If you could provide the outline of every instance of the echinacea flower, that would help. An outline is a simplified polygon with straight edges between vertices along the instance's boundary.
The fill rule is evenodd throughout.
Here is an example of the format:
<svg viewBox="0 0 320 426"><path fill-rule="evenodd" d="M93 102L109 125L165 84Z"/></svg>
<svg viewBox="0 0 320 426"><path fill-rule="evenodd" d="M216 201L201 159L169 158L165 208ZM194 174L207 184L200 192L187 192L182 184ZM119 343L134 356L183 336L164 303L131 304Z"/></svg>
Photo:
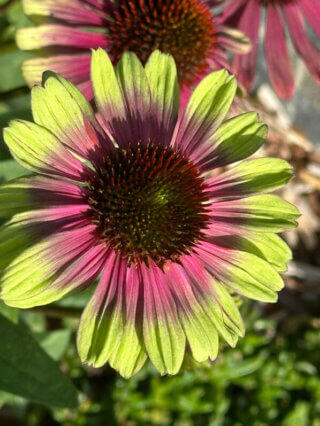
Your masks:
<svg viewBox="0 0 320 426"><path fill-rule="evenodd" d="M241 30L251 39L253 47L248 54L241 56L237 55L234 60L233 71L245 88L249 90L254 82L258 47L259 43L258 39L262 12L265 8L266 16L266 23L264 47L270 80L279 98L284 99L290 99L293 95L295 90L294 71L288 50L286 31L286 26L289 31L295 49L306 65L309 71L317 83L320 84L320 51L309 39L306 22L320 38L320 2L316 0L226 0L223 16L223 20L226 25L232 25Z"/></svg>
<svg viewBox="0 0 320 426"><path fill-rule="evenodd" d="M137 54L140 60L145 63L151 53L156 49L172 54L177 65L179 80L183 95L187 99L190 93L190 86L196 85L203 76L215 69L227 68L228 64L226 50L239 53L248 51L250 47L248 40L242 33L221 24L220 17L213 14L210 9L218 0L66 0L23 0L24 12L37 22L42 22L42 25L22 29L17 32L17 43L22 50L38 50L43 57L28 60L23 63L23 75L30 86L41 83L42 73L47 70L57 72L77 85L88 98L92 99L92 88L89 74L91 49L101 47L107 51L114 64L116 64L124 51L131 51Z"/></svg>
<svg viewBox="0 0 320 426"><path fill-rule="evenodd" d="M171 56L154 51L144 68L134 53L125 53L115 70L105 50L93 51L91 70L96 105L103 122L102 130L89 103L76 87L56 73L45 73L43 87L32 88L32 109L35 123L14 120L4 134L6 142L16 160L37 175L17 179L2 185L0 195L0 217L12 217L0 228L0 268L4 270L0 282L2 300L10 306L26 308L53 302L71 293L85 289L99 278L99 282L81 318L78 336L78 349L82 360L97 367L108 363L127 378L138 371L148 357L161 374L179 372L186 351L198 362L215 359L218 351L218 333L233 347L244 332L243 323L232 296L233 292L261 301L274 302L283 284L279 272L284 271L291 252L276 233L295 226L298 213L295 207L276 196L261 194L282 186L291 178L291 169L286 161L270 158L245 161L213 177L211 171L246 158L262 146L267 131L254 112L248 112L223 122L235 95L236 79L224 70L209 74L197 87L178 121L179 93L175 63Z"/></svg>

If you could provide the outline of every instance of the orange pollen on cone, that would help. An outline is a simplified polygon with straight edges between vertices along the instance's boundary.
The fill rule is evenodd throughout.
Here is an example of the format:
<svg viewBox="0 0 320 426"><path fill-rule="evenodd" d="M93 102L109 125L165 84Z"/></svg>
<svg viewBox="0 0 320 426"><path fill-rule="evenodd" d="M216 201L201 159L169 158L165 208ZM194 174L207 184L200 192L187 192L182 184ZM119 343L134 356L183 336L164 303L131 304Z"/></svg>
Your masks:
<svg viewBox="0 0 320 426"><path fill-rule="evenodd" d="M112 42L110 53L116 63L124 51L131 51L137 54L141 61L145 63L152 52L157 49L174 56L177 67L180 84L191 85L196 81L197 76L204 74L208 67L207 58L215 48L216 34L213 16L208 7L200 0L133 0L129 1L119 1L114 11L110 25L110 38Z"/></svg>

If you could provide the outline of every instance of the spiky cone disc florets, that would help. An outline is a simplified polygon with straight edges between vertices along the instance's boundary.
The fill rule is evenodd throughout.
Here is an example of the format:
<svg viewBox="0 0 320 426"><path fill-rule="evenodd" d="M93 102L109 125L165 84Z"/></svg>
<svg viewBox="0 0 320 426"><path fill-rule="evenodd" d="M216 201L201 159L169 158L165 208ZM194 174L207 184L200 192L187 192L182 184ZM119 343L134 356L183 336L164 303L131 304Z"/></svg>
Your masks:
<svg viewBox="0 0 320 426"><path fill-rule="evenodd" d="M113 247L127 262L128 267L133 263L137 266L142 261L148 264L152 259L158 266L163 267L168 260L177 261L182 254L190 253L202 235L209 218L205 209L205 202L209 199L205 192L204 180L194 165L180 154L169 147L155 146L152 142L145 146L138 144L124 150L118 149L115 153L103 159L103 164L96 172L92 179L88 184L90 191L89 203L91 207L93 221L97 226L101 234L101 238Z"/></svg>
<svg viewBox="0 0 320 426"><path fill-rule="evenodd" d="M38 22L45 17L51 23L19 30L17 34L17 43L22 50L34 50L46 53L43 58L34 58L23 63L23 73L30 86L41 83L41 73L48 69L61 74L79 86L89 99L93 96L89 73L90 59L88 49L102 47L108 52L115 65L125 51L133 51L144 64L152 52L157 49L173 55L177 65L179 81L182 91L182 97L188 98L190 86L195 86L203 76L215 69L228 68L228 52L246 53L250 48L249 40L240 32L221 25L219 15L212 11L213 2L204 0L124 0L95 2L89 4L84 0L69 0L68 4L63 0L42 0L40 5L38 0L23 0L25 13ZM93 27L95 31L88 31L83 28Z"/></svg>
<svg viewBox="0 0 320 426"><path fill-rule="evenodd" d="M10 218L0 229L1 298L9 305L24 308L49 303L92 285L98 277L98 284L81 317L77 343L81 360L97 367L108 363L127 378L138 371L148 357L161 374L175 374L180 370L186 352L197 362L216 359L220 336L233 347L244 332L242 320L232 296L233 292L264 302L274 302L283 283L279 274L290 257L290 250L276 234L286 228L294 227L298 212L293 206L275 196L263 194L284 185L291 177L291 168L284 160L263 158L238 163L261 147L266 134L266 128L254 113L246 113L224 122L237 88L235 79L224 70L210 74L196 88L178 121L179 98L176 68L172 57L154 51L144 68L133 53L125 53L115 70L106 53L100 49L92 56L92 80L99 117L99 123L91 106L77 88L59 75L52 73L45 75L43 86L32 88L32 107L35 123L15 119L5 131L5 140L15 158L23 165L37 174L6 183L0 189L0 216ZM210 171L235 162L239 164L229 170L211 177Z"/></svg>
<svg viewBox="0 0 320 426"><path fill-rule="evenodd" d="M205 3L197 0L181 0L177 1L167 0L151 2L147 0L137 0L129 2L123 2L115 8L109 30L113 41L110 53L117 62L124 51L133 51L145 63L151 52L157 49L173 55L177 66L180 81L187 86L195 82L198 75L202 75L208 71L209 65L207 60L216 48L217 34L218 30L214 25L213 15Z"/></svg>

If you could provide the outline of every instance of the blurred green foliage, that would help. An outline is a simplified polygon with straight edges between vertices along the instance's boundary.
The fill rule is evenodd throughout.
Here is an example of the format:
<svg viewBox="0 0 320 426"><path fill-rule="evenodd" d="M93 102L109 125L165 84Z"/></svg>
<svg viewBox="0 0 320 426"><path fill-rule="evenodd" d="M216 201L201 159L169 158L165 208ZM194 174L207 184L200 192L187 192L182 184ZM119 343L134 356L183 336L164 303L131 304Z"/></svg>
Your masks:
<svg viewBox="0 0 320 426"><path fill-rule="evenodd" d="M79 392L79 407L71 409L49 407L21 397L23 393L16 387L14 395L0 388L0 425L47 426L55 425L70 426L102 426L116 424L130 426L140 425L177 426L243 426L283 425L288 426L320 426L320 318L294 315L279 305L270 311L264 311L264 306L246 302L241 308L246 321L247 333L235 349L222 346L219 358L213 365L187 369L176 377L160 377L150 364L130 380L124 380L108 367L95 370L80 364L75 345L75 335L78 321L77 317L90 295L90 291L57 303L45 312L40 310L19 312L0 303L0 319L22 336L20 342L28 336L34 352L41 356L43 361L53 365L53 382L61 379L60 369L69 376ZM14 41L15 31L19 28L31 24L23 14L20 0L0 0L0 127L5 127L12 118L31 119L30 95L21 75L20 65L26 54L17 50ZM26 173L9 155L0 136L0 183ZM20 361L21 368L32 375L37 369L30 357ZM0 335L0 367L6 353L12 346L5 346ZM24 356L28 345L19 348ZM66 390L61 390L61 397L67 399ZM67 400L64 405L74 405L74 401ZM16 383L23 386L22 375ZM70 399L75 397L69 387ZM46 384L48 392L52 383Z"/></svg>
<svg viewBox="0 0 320 426"><path fill-rule="evenodd" d="M0 393L0 403L3 408L0 412L0 425L3 413L18 420L17 425L36 426L62 425L67 426L85 425L90 426L116 425L203 426L261 426L274 425L297 426L320 426L320 337L319 320L300 316L290 316L277 309L274 317L281 315L282 320L267 318L267 312L261 312L262 306L247 302L241 308L246 321L247 333L235 349L223 347L217 361L211 365L188 369L175 377L161 377L150 364L130 380L124 380L108 367L95 370L80 364L75 347L75 334L78 320L71 318L45 318L42 313L21 312L22 319L31 329L37 338L47 335L46 342L42 339L43 348L56 359L60 361L63 370L67 371L79 391L80 403L78 409L68 409L48 408L8 394ZM56 331L47 331L53 327L59 327ZM69 344L70 332L73 336ZM56 305L58 313L60 308Z"/></svg>

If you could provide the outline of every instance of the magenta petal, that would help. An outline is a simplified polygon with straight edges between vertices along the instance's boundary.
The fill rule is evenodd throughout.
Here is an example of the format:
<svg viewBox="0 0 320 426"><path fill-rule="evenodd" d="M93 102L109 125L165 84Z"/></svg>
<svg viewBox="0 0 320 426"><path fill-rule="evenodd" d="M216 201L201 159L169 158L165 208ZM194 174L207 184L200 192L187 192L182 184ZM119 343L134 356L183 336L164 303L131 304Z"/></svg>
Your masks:
<svg viewBox="0 0 320 426"><path fill-rule="evenodd" d="M106 13L110 13L113 9L112 1L110 0L85 0L86 2L98 9L102 10Z"/></svg>
<svg viewBox="0 0 320 426"><path fill-rule="evenodd" d="M95 49L99 47L107 48L107 38L104 34L82 30L81 29L69 27L65 25L51 24L45 24L37 27L29 27L19 30L17 38L19 46L23 49L28 50L38 49L51 46L73 47L83 49Z"/></svg>
<svg viewBox="0 0 320 426"><path fill-rule="evenodd" d="M58 0L42 0L36 5L34 1L30 7L28 0L27 0L25 6L25 11L27 15L34 16L43 16L64 21L70 25L99 26L103 25L105 21L100 14L91 7L84 1L80 0ZM39 10L36 9L37 5Z"/></svg>
<svg viewBox="0 0 320 426"><path fill-rule="evenodd" d="M315 0L299 0L298 4L308 21L310 25L316 34L320 37L320 3Z"/></svg>
<svg viewBox="0 0 320 426"><path fill-rule="evenodd" d="M78 84L78 87L79 89L88 100L92 100L94 96L93 91L91 80L87 80Z"/></svg>
<svg viewBox="0 0 320 426"><path fill-rule="evenodd" d="M34 58L27 60L23 63L23 72L27 81L30 86L41 83L43 72L49 70L59 74L63 76L75 84L80 83L90 78L90 67L91 55L57 55L44 58Z"/></svg>
<svg viewBox="0 0 320 426"><path fill-rule="evenodd" d="M261 7L260 3L255 0L249 0L243 11L237 28L241 30L251 39L252 47L250 53L243 55L236 55L233 64L233 72L248 91L253 83L255 75L256 61L258 46L258 33L260 25L260 19Z"/></svg>
<svg viewBox="0 0 320 426"><path fill-rule="evenodd" d="M48 275L53 274L57 274L66 269L66 267L72 264L76 261L98 242L97 237L94 232L95 228L93 225L87 225L72 229L67 230L52 234L51 236L47 236L42 245L41 252L41 257L48 265L47 271Z"/></svg>
<svg viewBox="0 0 320 426"><path fill-rule="evenodd" d="M227 69L229 71L230 67L227 55L222 49L217 49L215 50L214 50L210 58L207 59L208 64L212 70Z"/></svg>
<svg viewBox="0 0 320 426"><path fill-rule="evenodd" d="M107 250L105 244L101 244L89 248L78 261L62 272L60 276L50 285L51 289L55 288L60 289L64 289L68 288L70 292L73 291L81 291L85 289L95 281L101 271L107 256Z"/></svg>
<svg viewBox="0 0 320 426"><path fill-rule="evenodd" d="M301 11L297 5L293 3L285 3L283 6L285 17L288 24L291 36L296 49L298 53L304 60L310 72L313 76L317 83L320 84L320 50L314 45L310 41L308 37L303 16Z"/></svg>
<svg viewBox="0 0 320 426"><path fill-rule="evenodd" d="M294 92L294 73L288 52L286 39L283 21L277 6L271 4L267 9L267 17L265 43L265 51L268 67L270 79L278 95L282 99L290 99Z"/></svg>
<svg viewBox="0 0 320 426"><path fill-rule="evenodd" d="M235 0L228 2L224 8L223 9L221 17L222 18L222 22L233 27L237 27L240 18L247 1L248 0Z"/></svg>

